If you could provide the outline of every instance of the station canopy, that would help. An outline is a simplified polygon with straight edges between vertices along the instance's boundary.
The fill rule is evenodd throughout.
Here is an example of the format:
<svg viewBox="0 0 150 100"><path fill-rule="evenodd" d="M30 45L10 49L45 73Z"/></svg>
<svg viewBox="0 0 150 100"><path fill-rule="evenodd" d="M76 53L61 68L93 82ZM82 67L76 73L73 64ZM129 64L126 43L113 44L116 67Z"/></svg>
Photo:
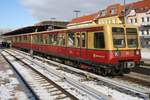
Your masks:
<svg viewBox="0 0 150 100"><path fill-rule="evenodd" d="M13 35L26 34L36 32L49 31L55 29L62 29L66 28L66 27L68 23L69 22L55 21L45 21L38 23L32 26L29 26L17 29L6 33L2 34L2 36L8 36Z"/></svg>

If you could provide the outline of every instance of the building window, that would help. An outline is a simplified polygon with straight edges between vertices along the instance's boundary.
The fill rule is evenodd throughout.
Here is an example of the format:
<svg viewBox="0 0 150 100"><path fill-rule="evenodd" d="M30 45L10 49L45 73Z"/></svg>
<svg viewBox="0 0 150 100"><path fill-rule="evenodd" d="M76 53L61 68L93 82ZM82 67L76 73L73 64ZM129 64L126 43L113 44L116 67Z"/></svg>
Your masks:
<svg viewBox="0 0 150 100"><path fill-rule="evenodd" d="M135 23L137 23L137 18L135 18Z"/></svg>
<svg viewBox="0 0 150 100"><path fill-rule="evenodd" d="M149 35L149 30L145 30L147 31L147 35Z"/></svg>
<svg viewBox="0 0 150 100"><path fill-rule="evenodd" d="M150 17L147 17L147 22L150 22Z"/></svg>
<svg viewBox="0 0 150 100"><path fill-rule="evenodd" d="M130 23L133 23L133 19L130 19Z"/></svg>
<svg viewBox="0 0 150 100"><path fill-rule="evenodd" d="M112 15L116 14L116 8L112 8L111 13Z"/></svg>
<svg viewBox="0 0 150 100"><path fill-rule="evenodd" d="M141 30L142 35L144 35L144 30Z"/></svg>
<svg viewBox="0 0 150 100"><path fill-rule="evenodd" d="M144 22L144 17L142 17L142 22Z"/></svg>
<svg viewBox="0 0 150 100"><path fill-rule="evenodd" d="M107 12L105 11L107 10L103 10L101 13L101 16L105 16Z"/></svg>

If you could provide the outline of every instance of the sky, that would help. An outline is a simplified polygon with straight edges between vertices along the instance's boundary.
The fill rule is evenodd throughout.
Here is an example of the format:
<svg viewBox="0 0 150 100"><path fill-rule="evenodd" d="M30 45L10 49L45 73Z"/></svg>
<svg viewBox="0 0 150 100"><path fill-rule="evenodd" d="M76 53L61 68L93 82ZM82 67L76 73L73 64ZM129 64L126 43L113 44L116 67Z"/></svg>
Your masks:
<svg viewBox="0 0 150 100"><path fill-rule="evenodd" d="M72 11L76 10L80 10L81 11L79 14L80 16L95 12L105 8L109 5L116 3L122 3L123 5L123 0L0 0L0 29L16 29L18 28L32 25L40 21L49 19L54 18L56 18L56 20L70 20L75 17L75 13ZM126 3L140 1L138 0L126 0Z"/></svg>

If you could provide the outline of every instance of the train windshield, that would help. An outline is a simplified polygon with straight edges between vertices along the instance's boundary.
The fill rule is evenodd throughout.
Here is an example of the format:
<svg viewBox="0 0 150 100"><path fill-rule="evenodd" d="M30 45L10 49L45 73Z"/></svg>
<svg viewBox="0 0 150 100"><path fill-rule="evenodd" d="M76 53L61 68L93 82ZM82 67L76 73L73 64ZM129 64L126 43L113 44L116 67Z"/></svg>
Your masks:
<svg viewBox="0 0 150 100"><path fill-rule="evenodd" d="M121 48L125 47L125 35L124 28L116 27L112 27L112 34L113 40L113 44L115 48Z"/></svg>
<svg viewBox="0 0 150 100"><path fill-rule="evenodd" d="M126 28L127 40L128 46L129 48L133 48L138 46L138 40L137 29L135 28Z"/></svg>

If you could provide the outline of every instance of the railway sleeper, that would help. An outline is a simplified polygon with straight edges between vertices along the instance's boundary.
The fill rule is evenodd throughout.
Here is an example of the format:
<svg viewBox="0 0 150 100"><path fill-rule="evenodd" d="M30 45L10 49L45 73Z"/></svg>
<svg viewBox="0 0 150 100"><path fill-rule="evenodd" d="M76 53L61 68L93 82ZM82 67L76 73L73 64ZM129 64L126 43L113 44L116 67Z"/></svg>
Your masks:
<svg viewBox="0 0 150 100"><path fill-rule="evenodd" d="M65 95L66 96L62 96L56 97L56 100L61 100L69 98L69 97Z"/></svg>

